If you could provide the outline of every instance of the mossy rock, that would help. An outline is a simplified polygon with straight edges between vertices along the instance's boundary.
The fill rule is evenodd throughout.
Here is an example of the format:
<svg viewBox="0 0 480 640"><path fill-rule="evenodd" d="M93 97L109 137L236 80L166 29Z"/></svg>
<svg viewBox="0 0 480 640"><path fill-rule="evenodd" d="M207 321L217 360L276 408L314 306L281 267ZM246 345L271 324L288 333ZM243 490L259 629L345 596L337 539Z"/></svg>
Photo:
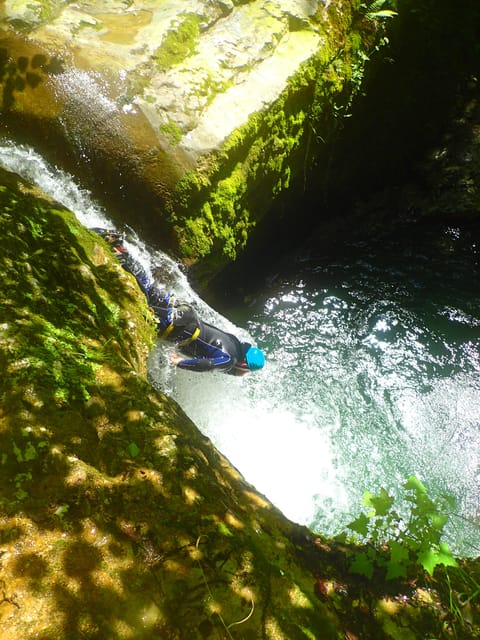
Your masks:
<svg viewBox="0 0 480 640"><path fill-rule="evenodd" d="M104 203L156 244L172 251L188 265L199 263L206 280L242 253L273 204L294 184L308 178L307 167L339 125L375 39L376 28L369 27L364 38L363 23L356 25L360 1L298 3L283 0L267 4L259 0L234 3L221 0L202 4L190 0L180 4L169 1L160 3L102 0L96 3L40 2L5 6L3 44L0 48L1 126L22 141L34 144L57 165L75 172L89 188L102 182ZM24 16L23 29L12 29L12 20ZM29 21L30 13L39 14L42 7L41 19Z"/></svg>
<svg viewBox="0 0 480 640"><path fill-rule="evenodd" d="M252 614L236 631L235 638L256 638L264 621L279 629L273 638L302 637L300 628L327 628L327 637L336 638L331 613L316 603L311 573L294 562L294 546L287 536L295 527L249 485L214 448L174 403L151 387L146 379L145 363L154 339L154 321L134 277L122 270L101 238L81 226L72 214L13 176L0 172L1 257L3 308L0 330L0 361L2 365L0 428L0 548L1 580L0 621L3 637L9 640L84 638L184 638L229 637L228 627ZM293 606L288 595L290 588L302 593L308 608ZM292 634L281 631L287 619Z"/></svg>

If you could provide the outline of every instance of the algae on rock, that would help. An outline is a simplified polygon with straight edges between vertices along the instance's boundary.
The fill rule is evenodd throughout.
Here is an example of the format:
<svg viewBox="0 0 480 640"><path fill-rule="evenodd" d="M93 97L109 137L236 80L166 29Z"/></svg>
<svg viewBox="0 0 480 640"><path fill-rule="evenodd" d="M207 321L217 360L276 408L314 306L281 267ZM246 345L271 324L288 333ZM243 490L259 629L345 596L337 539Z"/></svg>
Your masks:
<svg viewBox="0 0 480 640"><path fill-rule="evenodd" d="M3 83L2 125L19 140L33 143L62 166L69 164L87 181L101 178L106 197L122 210L120 216L189 263L202 263L204 273L212 274L241 254L259 222L291 183L302 184L310 179L308 167L341 122L378 35L371 23L361 19L360 0L294 2L287 0L236 2L185 2L138 0L129 3L106 0L97 3L81 2L33 3L19 6L8 3L4 9L2 48L5 61L0 67L0 79ZM38 68L36 85L29 84L18 70L20 57L31 75L32 57L40 55L60 61L55 72L45 63ZM30 12L42 5L49 6L49 18L33 19ZM21 32L11 28L23 20Z"/></svg>

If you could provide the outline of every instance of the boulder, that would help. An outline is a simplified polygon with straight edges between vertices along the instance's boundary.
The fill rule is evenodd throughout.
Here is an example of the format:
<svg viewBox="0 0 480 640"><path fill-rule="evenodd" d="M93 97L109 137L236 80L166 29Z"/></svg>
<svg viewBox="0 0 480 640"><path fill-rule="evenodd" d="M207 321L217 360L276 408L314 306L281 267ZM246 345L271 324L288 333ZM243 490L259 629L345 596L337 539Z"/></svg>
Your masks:
<svg viewBox="0 0 480 640"><path fill-rule="evenodd" d="M165 248L171 248L187 263L204 263L204 274L213 274L241 253L257 225L292 182L306 180L311 161L346 112L366 59L365 52L375 43L375 24L361 13L357 0L273 0L186 2L139 0L81 2L6 0L1 9L0 67L2 128L8 135L35 145L57 163L68 166L109 203L119 219L125 220Z"/></svg>

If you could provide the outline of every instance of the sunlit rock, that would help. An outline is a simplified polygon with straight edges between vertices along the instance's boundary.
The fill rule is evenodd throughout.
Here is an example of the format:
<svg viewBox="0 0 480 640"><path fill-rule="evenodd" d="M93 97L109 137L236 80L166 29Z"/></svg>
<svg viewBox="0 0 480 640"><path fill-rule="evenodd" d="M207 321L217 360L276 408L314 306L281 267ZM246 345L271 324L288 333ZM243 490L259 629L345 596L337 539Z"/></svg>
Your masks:
<svg viewBox="0 0 480 640"><path fill-rule="evenodd" d="M356 84L352 77L361 73L366 51L373 43L371 23L365 44L357 26L363 24L357 1L336 2L283 0L239 2L164 1L22 2L11 0L4 3L0 55L3 125L63 164L81 159L86 182L102 182L105 196L121 209L123 217L164 245L170 245L187 262L207 261L211 274L236 257L247 245L250 235L278 197L294 180L306 180L305 163L310 162L336 125L328 119L345 109Z"/></svg>

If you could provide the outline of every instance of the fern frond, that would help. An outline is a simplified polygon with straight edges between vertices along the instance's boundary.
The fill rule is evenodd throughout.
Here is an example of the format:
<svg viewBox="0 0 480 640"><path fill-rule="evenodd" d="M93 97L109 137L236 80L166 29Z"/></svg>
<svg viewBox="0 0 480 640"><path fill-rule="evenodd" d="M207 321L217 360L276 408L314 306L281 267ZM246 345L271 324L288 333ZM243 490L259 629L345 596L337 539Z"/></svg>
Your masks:
<svg viewBox="0 0 480 640"><path fill-rule="evenodd" d="M366 7L366 13L368 14L375 13L381 10L385 4L387 4L386 0L373 0L373 1L367 4Z"/></svg>
<svg viewBox="0 0 480 640"><path fill-rule="evenodd" d="M365 15L368 19L372 20L378 18L391 18L397 15L397 12L392 9L385 8L383 7L393 4L388 0L373 0L373 1L365 5Z"/></svg>
<svg viewBox="0 0 480 640"><path fill-rule="evenodd" d="M398 13L392 10L380 10L382 11L378 11L370 13L366 13L366 16L371 19L378 18L391 18L397 15L398 15Z"/></svg>
<svg viewBox="0 0 480 640"><path fill-rule="evenodd" d="M361 5L364 9L365 17L370 20L374 20L380 18L392 18L397 15L397 12L392 9L385 8L391 5L396 6L396 4L390 0L371 0L373 1Z"/></svg>

